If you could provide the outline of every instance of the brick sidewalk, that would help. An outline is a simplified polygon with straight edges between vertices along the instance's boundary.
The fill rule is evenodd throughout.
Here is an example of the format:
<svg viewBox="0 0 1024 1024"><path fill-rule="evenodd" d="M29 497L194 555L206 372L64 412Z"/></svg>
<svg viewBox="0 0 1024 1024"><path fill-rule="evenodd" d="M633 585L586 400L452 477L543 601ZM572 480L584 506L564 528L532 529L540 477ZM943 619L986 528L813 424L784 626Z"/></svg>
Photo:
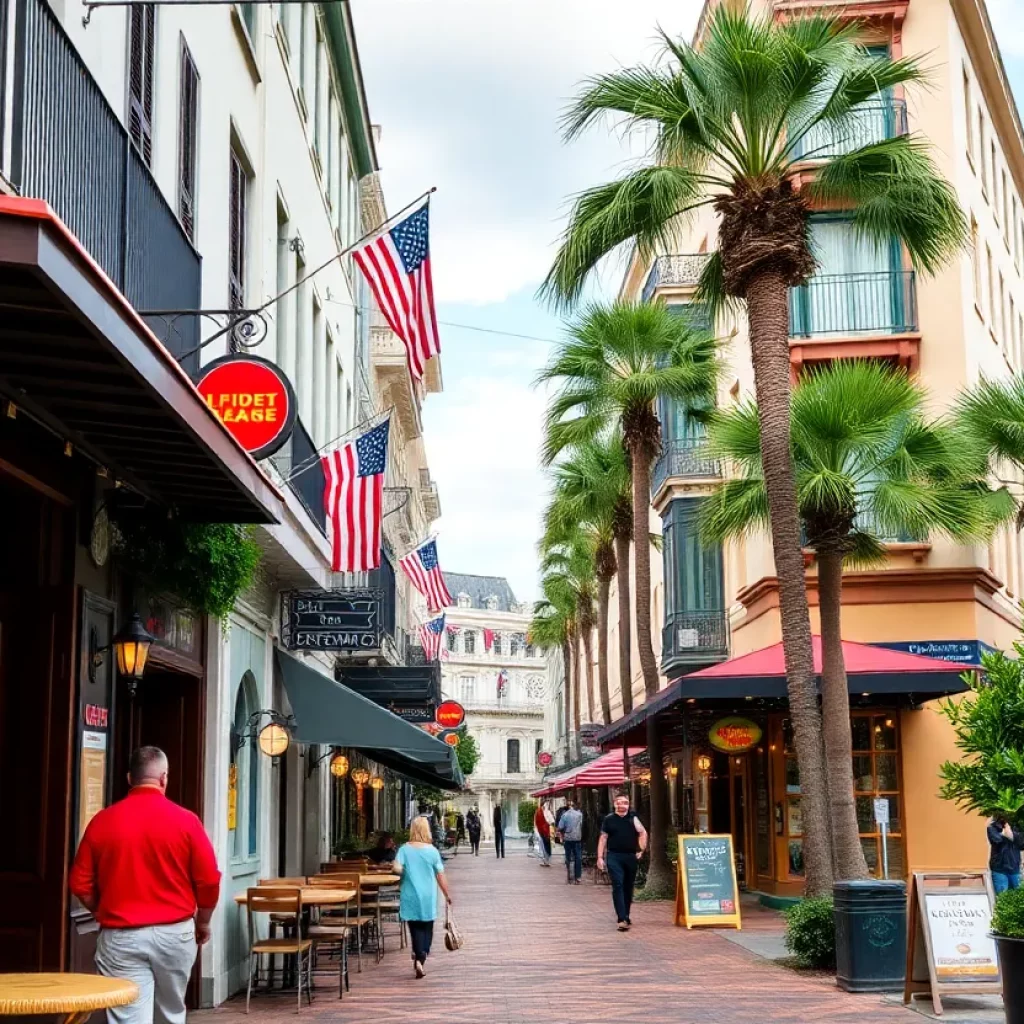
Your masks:
<svg viewBox="0 0 1024 1024"><path fill-rule="evenodd" d="M568 887L560 863L546 870L520 851L499 862L491 856L458 856L447 863L459 923L468 941L456 954L444 950L442 929L438 925L426 980L414 980L408 953L397 951L397 937L389 940L387 954L379 966L370 958L361 975L353 971L351 992L339 1003L331 980L323 978L312 1008L303 1008L302 1017L320 1022L349 1021L370 1024L659 1024L756 1024L823 1021L865 1024L922 1019L899 1007L883 1004L881 997L842 994L830 979L806 976L770 963L708 931L688 931L672 926L670 903L638 904L633 909L634 930L625 934L616 932L609 889L587 883ZM295 1019L294 996L260 995L253 999L251 1017L283 1023ZM192 1014L190 1024L242 1024L245 999L236 999L216 1010ZM758 910L749 919L750 928L774 928L774 915Z"/></svg>

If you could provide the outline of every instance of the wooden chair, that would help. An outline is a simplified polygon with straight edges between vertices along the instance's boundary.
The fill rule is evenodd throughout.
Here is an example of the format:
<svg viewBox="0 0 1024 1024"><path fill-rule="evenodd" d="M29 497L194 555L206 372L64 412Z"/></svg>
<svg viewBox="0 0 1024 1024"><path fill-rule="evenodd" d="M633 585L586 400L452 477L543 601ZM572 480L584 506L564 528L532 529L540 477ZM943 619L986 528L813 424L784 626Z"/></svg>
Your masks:
<svg viewBox="0 0 1024 1024"><path fill-rule="evenodd" d="M306 974L307 1003L311 1004L311 941L301 936L302 902L301 889L297 887L257 887L248 889L246 902L250 944L250 965L247 989L246 1010L248 1014L254 977L257 983L261 956L269 956L271 964L275 955L296 956L297 1000L297 1014L300 1010L304 969ZM292 937L259 939L255 927L254 914L280 915L294 922L295 933Z"/></svg>

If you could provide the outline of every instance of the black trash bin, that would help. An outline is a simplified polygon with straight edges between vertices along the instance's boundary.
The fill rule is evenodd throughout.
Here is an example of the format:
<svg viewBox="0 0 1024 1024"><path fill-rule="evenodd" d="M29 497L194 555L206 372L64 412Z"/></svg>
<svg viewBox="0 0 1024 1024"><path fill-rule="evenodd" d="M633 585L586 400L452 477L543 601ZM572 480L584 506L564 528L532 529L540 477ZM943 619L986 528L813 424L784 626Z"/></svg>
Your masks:
<svg viewBox="0 0 1024 1024"><path fill-rule="evenodd" d="M906 931L906 887L903 881L872 880L841 881L834 884L834 912L836 939L837 984L846 991L861 992L896 991L902 989L904 982L907 938Z"/></svg>

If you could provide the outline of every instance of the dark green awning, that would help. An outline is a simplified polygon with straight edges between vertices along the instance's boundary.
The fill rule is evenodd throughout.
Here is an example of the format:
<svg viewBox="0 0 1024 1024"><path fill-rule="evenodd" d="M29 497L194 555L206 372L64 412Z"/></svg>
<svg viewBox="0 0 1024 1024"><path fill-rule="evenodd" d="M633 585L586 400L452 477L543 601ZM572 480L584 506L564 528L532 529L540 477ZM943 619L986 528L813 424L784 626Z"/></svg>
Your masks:
<svg viewBox="0 0 1024 1024"><path fill-rule="evenodd" d="M357 749L376 761L416 782L451 790L462 788L463 780L454 749L364 697L276 647L275 662L290 702L295 721L295 737L299 742Z"/></svg>

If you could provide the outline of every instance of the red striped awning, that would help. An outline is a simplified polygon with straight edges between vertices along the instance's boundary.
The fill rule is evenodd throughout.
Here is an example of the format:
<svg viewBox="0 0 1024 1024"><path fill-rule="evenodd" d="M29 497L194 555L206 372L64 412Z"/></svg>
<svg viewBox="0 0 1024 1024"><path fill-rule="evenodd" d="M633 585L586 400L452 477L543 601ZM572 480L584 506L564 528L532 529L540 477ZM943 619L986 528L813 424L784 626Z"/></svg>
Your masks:
<svg viewBox="0 0 1024 1024"><path fill-rule="evenodd" d="M596 787L622 785L627 779L623 761L623 754L621 748L601 755L590 761L558 774L546 780L546 787L533 793L535 797L548 796L576 787ZM628 750L628 756L633 757L643 752L644 748L635 747Z"/></svg>

